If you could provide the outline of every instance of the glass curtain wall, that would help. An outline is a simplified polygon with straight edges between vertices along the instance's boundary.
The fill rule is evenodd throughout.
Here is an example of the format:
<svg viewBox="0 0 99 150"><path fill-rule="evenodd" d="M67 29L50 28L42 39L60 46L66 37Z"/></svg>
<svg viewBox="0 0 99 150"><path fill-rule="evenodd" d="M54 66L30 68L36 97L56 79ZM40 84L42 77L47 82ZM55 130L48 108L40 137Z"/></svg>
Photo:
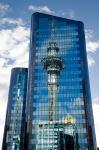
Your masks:
<svg viewBox="0 0 99 150"><path fill-rule="evenodd" d="M29 140L29 150L62 150L95 150L95 138L93 121L92 113L91 103L89 82L88 75L87 61L86 56L84 30L83 23L79 21L75 21L52 16L39 13L35 13L32 17L31 36L30 60L29 73L29 84L28 88L29 110L28 124ZM58 120L49 121L49 104L50 103L48 82L49 78L47 70L43 67L42 60L48 57L48 53L47 50L49 46L49 43L51 39L51 24L54 17L55 35L55 40L59 49L57 56L61 58L63 62L63 69L61 69L58 81L57 98L56 109L58 116ZM51 79L52 81L55 80L54 75ZM31 118L29 121L29 117Z"/></svg>
<svg viewBox="0 0 99 150"><path fill-rule="evenodd" d="M14 68L13 70L12 68L11 77L10 86L8 102L6 118L5 128L4 135L3 145L2 150L24 150L24 146L25 132L25 117L26 101L27 83L27 77L28 69L26 68Z"/></svg>

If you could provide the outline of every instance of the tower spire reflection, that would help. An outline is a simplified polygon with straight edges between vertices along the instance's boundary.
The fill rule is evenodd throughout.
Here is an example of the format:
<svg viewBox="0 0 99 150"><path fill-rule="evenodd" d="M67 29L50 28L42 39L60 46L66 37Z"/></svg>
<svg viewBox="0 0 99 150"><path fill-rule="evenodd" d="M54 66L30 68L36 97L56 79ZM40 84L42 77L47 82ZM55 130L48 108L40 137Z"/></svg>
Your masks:
<svg viewBox="0 0 99 150"><path fill-rule="evenodd" d="M57 108L58 110L57 102L58 86L58 80L60 75L60 71L63 67L63 62L61 58L59 57L58 57L57 53L58 55L59 47L58 49L55 37L55 23L53 18L51 29L51 36L48 48L47 49L47 57L43 59L43 65L45 70L46 68L48 75L48 88L49 104L49 121L53 121L58 120L58 112Z"/></svg>

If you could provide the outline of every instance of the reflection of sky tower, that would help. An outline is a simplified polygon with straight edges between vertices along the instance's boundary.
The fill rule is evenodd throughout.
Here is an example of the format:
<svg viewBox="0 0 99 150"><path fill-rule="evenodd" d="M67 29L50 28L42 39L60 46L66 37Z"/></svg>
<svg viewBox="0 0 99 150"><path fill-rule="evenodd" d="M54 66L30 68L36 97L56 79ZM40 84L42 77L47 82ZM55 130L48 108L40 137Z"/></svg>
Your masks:
<svg viewBox="0 0 99 150"><path fill-rule="evenodd" d="M55 29L54 20L52 21L51 34L51 42L50 40L49 45L47 49L47 54L48 54L46 58L43 59L44 70L45 69L46 69L48 73L48 85L49 101L49 121L53 121L58 119L58 112L57 114L58 110L57 101L58 83L58 80L60 72L60 70L61 70L63 66L63 62L62 62L61 58L58 57L57 54L59 50L59 47L58 49L57 44L55 40Z"/></svg>

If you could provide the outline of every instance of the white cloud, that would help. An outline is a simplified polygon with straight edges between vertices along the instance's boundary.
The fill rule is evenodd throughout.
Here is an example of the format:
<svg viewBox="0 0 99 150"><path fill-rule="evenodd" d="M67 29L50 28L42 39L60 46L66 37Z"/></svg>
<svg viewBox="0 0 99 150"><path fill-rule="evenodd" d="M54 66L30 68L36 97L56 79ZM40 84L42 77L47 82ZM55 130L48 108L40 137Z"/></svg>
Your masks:
<svg viewBox="0 0 99 150"><path fill-rule="evenodd" d="M74 10L71 9L68 11L68 15L71 19L75 17L75 13Z"/></svg>
<svg viewBox="0 0 99 150"><path fill-rule="evenodd" d="M91 57L88 53L87 59L88 57L88 63L89 67L91 67L95 65L95 61L93 57Z"/></svg>
<svg viewBox="0 0 99 150"><path fill-rule="evenodd" d="M31 5L27 8L30 10L34 12L41 12L50 14L54 14L54 10L53 12L49 7L45 5L46 6L37 6Z"/></svg>
<svg viewBox="0 0 99 150"><path fill-rule="evenodd" d="M61 10L57 13L56 12L56 16L58 14L60 16L67 18L73 19L75 16L75 11L71 9L65 11Z"/></svg>
<svg viewBox="0 0 99 150"><path fill-rule="evenodd" d="M98 50L96 49L99 49L99 41L88 41L87 44L87 48L88 52L94 53Z"/></svg>
<svg viewBox="0 0 99 150"><path fill-rule="evenodd" d="M0 106L3 106L1 107L0 108L0 148L2 144L2 140L4 127L5 118L6 110L7 101L10 78L11 68L16 67L27 67L28 65L28 58L29 40L29 29L23 26L17 26L12 29L4 29L0 30L0 94Z"/></svg>
<svg viewBox="0 0 99 150"><path fill-rule="evenodd" d="M56 11L56 12L52 10L47 6L46 5L42 6L38 6L30 5L28 6L28 10L31 10L33 12L40 12L50 14L54 14L54 15L66 17L66 16L72 19L73 17L74 19L75 14L74 10L70 9L65 12L61 11Z"/></svg>
<svg viewBox="0 0 99 150"><path fill-rule="evenodd" d="M94 32L91 30L86 30L85 33L86 37L86 41L87 51L90 53L95 53L99 48L99 41L94 40Z"/></svg>
<svg viewBox="0 0 99 150"><path fill-rule="evenodd" d="M86 47L88 55L88 63L89 67L91 67L95 65L95 61L94 57L95 53L99 48L99 41L96 41L94 38L94 32L93 31L88 29L89 30L85 30L86 43Z"/></svg>
<svg viewBox="0 0 99 150"><path fill-rule="evenodd" d="M6 110L7 103L5 101L1 101L1 98L0 100L0 106L3 106L1 107L0 108L0 147L1 149L2 141L3 133L4 129L5 119L6 113L5 109ZM5 98L6 98L6 97L5 96Z"/></svg>
<svg viewBox="0 0 99 150"><path fill-rule="evenodd" d="M8 90L10 79L10 69L6 68L4 68L0 66L0 93L1 91L0 98L0 149L1 149L3 134L5 121L6 111L7 102L8 94Z"/></svg>
<svg viewBox="0 0 99 150"><path fill-rule="evenodd" d="M6 61L4 58L0 58L0 67L5 66L3 65L7 62Z"/></svg>
<svg viewBox="0 0 99 150"><path fill-rule="evenodd" d="M29 41L29 29L26 28L21 26L19 26L13 29L2 29L0 32L0 40L1 42L0 46L1 56L4 60L4 57L6 61L7 57L9 59L16 60L17 57L17 60L20 55L21 55L21 56L25 54L27 52Z"/></svg>
<svg viewBox="0 0 99 150"><path fill-rule="evenodd" d="M95 128L96 134L97 144L99 147L99 139L98 141L99 137L99 98L95 98L93 101L93 112L94 116Z"/></svg>
<svg viewBox="0 0 99 150"><path fill-rule="evenodd" d="M93 103L97 105L99 105L99 97L98 99L97 97L93 99Z"/></svg>
<svg viewBox="0 0 99 150"><path fill-rule="evenodd" d="M6 4L0 3L0 15L4 15L9 11L10 7L10 5Z"/></svg>
<svg viewBox="0 0 99 150"><path fill-rule="evenodd" d="M24 25L23 20L20 18L16 19L10 18L1 18L0 20L0 24L3 25L11 24L14 25L20 25L18 26L23 25Z"/></svg>
<svg viewBox="0 0 99 150"><path fill-rule="evenodd" d="M93 30L89 29L86 29L85 32L86 40L89 39L93 38L94 34Z"/></svg>

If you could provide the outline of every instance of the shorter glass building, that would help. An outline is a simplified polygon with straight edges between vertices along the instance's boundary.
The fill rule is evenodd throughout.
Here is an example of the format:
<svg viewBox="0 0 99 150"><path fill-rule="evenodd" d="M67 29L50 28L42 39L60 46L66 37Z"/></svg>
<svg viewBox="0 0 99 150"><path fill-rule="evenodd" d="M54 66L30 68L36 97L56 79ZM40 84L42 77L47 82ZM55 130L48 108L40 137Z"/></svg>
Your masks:
<svg viewBox="0 0 99 150"><path fill-rule="evenodd" d="M10 86L9 93L8 102L6 118L5 128L4 132L4 136L2 150L24 150L24 144L25 128L26 124L25 121L26 101L27 81L28 69L26 68L13 68L11 74Z"/></svg>

